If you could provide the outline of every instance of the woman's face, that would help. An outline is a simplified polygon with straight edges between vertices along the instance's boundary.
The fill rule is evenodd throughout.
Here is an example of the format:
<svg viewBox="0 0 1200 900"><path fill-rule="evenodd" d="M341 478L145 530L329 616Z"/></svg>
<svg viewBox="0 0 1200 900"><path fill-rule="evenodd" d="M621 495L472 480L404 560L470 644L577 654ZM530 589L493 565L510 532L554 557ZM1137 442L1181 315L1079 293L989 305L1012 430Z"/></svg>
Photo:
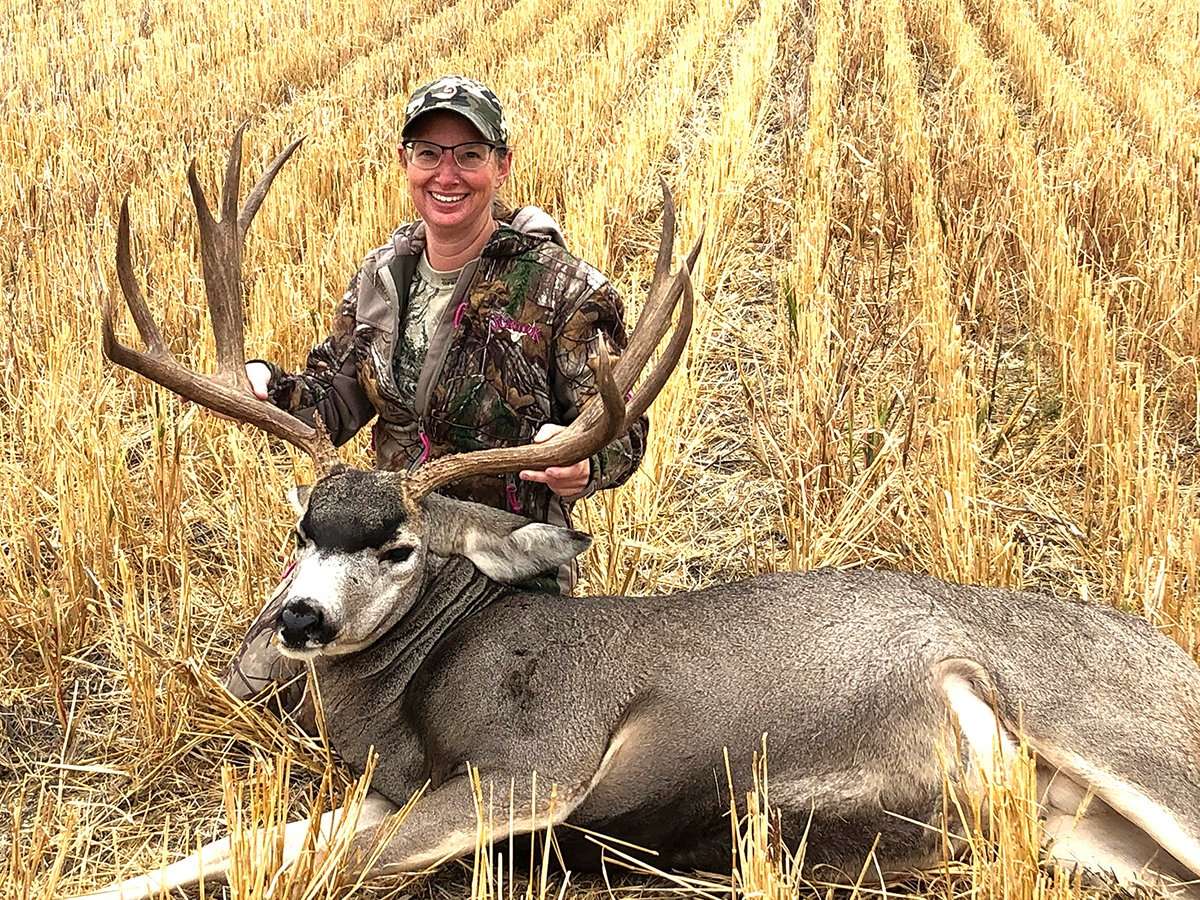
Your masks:
<svg viewBox="0 0 1200 900"><path fill-rule="evenodd" d="M444 233L473 232L482 220L490 220L494 196L508 175L511 163L511 154L506 154L502 160L493 151L484 166L477 170L465 170L459 167L450 152L444 152L436 168L429 171L408 163L406 153L402 148L401 158L406 170L409 188L418 214L431 230ZM446 111L434 111L420 118L406 138L412 140L424 140L446 146L485 139L465 117Z"/></svg>

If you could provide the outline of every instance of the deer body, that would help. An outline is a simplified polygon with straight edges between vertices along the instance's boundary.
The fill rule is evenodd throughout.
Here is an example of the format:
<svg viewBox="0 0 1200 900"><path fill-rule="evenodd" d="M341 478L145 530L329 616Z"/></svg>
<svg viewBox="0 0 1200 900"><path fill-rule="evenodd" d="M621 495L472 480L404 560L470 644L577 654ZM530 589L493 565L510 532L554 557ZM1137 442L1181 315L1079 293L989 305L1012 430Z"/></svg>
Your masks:
<svg viewBox="0 0 1200 900"><path fill-rule="evenodd" d="M372 785L400 805L429 778L434 792L473 765L492 780L528 782L531 770L573 807L566 822L656 851L659 864L718 869L729 862L729 829L724 750L728 747L732 771L745 777L765 730L771 759L773 796L787 798L783 808L793 845L815 811L809 858L849 866L860 863L882 830L884 858L893 868L927 862L940 839L885 812L936 825L943 781L933 749L943 740L947 709L920 651L890 657L883 646L871 652L870 602L877 589L868 576L852 594L830 595L837 572L762 578L707 591L658 597L564 597L517 593L503 597L451 629L417 670L406 691L389 705L386 722L357 734L358 712L348 728L340 720L347 706L327 704L331 741L353 766L364 764L369 744L386 741L390 754L378 764ZM333 690L347 699L374 695L378 676L357 680L336 663L317 667L324 698ZM587 865L595 848L560 831L576 865ZM823 826L825 818L842 820L832 841ZM897 675L913 693L898 699Z"/></svg>
<svg viewBox="0 0 1200 900"><path fill-rule="evenodd" d="M558 787L558 820L654 850L659 864L714 869L729 859L725 750L733 773L746 773L767 732L773 795L790 845L809 830L806 860L855 874L873 847L883 869L923 868L940 857L943 820L943 778L969 782L988 766L992 739L1011 750L1019 727L1044 761L1045 794L1055 780L1105 795L1089 772L1104 770L1124 787L1106 792L1113 803L1170 811L1177 821L1172 851L1199 863L1200 670L1181 650L1142 620L1105 607L1004 590L961 586L901 572L831 570L774 575L692 592L661 596L578 598L516 591L486 577L467 558L431 556L420 597L413 602L421 628L404 617L359 654L316 656L331 741L352 766L362 768L372 747L381 756L373 787L398 806L428 781L433 808L451 799L445 821L424 821L424 830L404 828L381 862L402 869L428 862L419 847L454 848L446 835L471 833L458 852L474 846L466 767L474 766L493 788L515 783L514 807L536 821L528 774ZM1134 825L1094 821L1097 830L1127 829L1126 841L1145 841L1150 856L1126 864L1131 873L1157 858L1161 870L1187 881L1188 869ZM572 864L594 863L596 845L559 832ZM474 527L503 533L506 515L489 510ZM1116 871L1122 860L1079 860L1097 869ZM380 479L361 474L357 495ZM462 521L458 503L441 513Z"/></svg>
<svg viewBox="0 0 1200 900"><path fill-rule="evenodd" d="M352 658L317 666L332 742L353 767L363 765L370 745L387 747L372 784L399 805L429 779L434 795L474 766L493 781L526 780L532 769L573 808L564 821L657 851L660 864L717 869L728 863L728 799L723 751L728 747L732 772L745 775L766 731L771 764L771 793L793 846L808 827L807 861L832 865L854 877L879 834L876 852L885 871L927 866L940 854L944 774L966 779L975 764L947 738L955 713L944 686L949 662L966 659L987 677L999 721L1014 731L1018 720L1036 747L1109 763L1146 796L1187 816L1190 835L1200 835L1200 789L1184 769L1175 784L1165 784L1155 760L1166 747L1178 747L1181 761L1200 745L1200 671L1184 653L1142 621L1107 608L1031 594L954 585L906 573L861 570L782 574L670 596L565 598L547 594L509 593L448 629L399 693L382 700L387 671L359 676ZM1100 683L1104 695L1126 698L1130 715L1117 723L1092 709ZM589 846L559 834L586 865Z"/></svg>
<svg viewBox="0 0 1200 900"><path fill-rule="evenodd" d="M806 837L806 866L852 881L872 854L883 872L927 868L941 860L943 827L955 832L962 823L945 815L944 784L963 790L1004 768L1020 732L1038 755L1038 789L1053 857L1122 880L1192 881L1200 867L1200 667L1141 619L1106 607L1020 592L954 585L916 574L867 570L785 573L666 596L575 598L516 590L481 573L468 558L424 552L418 590L402 615L361 650L312 656L331 743L352 768L362 771L371 750L378 754L373 799L357 826L366 842L393 811L426 784L427 792L390 837L375 869L414 871L475 849L477 813L467 767L476 768L496 814L496 839L550 825L573 825L654 851L657 866L721 869L730 858L726 750L737 791L766 732L773 803L789 847ZM214 844L196 856L94 896L126 899L225 875L220 847ZM598 847L570 828L555 831L570 866L595 864ZM285 594L326 606L300 579ZM488 509L481 527L502 531L497 520L517 518ZM564 528L541 534L576 546ZM471 504L442 500L456 516ZM334 578L329 596L347 593ZM308 558L329 560L316 546Z"/></svg>

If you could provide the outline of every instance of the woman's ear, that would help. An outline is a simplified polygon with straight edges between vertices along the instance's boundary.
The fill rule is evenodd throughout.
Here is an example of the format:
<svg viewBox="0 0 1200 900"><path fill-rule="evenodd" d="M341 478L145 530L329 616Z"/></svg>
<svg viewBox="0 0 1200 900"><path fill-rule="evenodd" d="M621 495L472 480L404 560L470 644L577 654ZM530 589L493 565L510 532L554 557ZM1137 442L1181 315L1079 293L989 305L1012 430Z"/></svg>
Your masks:
<svg viewBox="0 0 1200 900"><path fill-rule="evenodd" d="M513 151L509 149L501 155L498 155L498 187L502 185L509 175L511 168Z"/></svg>

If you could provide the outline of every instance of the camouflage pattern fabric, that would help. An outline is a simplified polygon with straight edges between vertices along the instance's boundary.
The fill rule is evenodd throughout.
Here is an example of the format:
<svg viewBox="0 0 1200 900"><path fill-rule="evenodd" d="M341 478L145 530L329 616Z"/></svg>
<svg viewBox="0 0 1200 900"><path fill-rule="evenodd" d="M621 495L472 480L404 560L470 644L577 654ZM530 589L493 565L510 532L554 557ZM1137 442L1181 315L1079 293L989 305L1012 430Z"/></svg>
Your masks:
<svg viewBox="0 0 1200 900"><path fill-rule="evenodd" d="M430 269L423 256L417 266L410 289L406 319L393 354L393 374L399 398L402 402L415 405L416 384L428 351L430 335L436 328L436 323L453 293L457 273L449 273L450 277Z"/></svg>
<svg viewBox="0 0 1200 900"><path fill-rule="evenodd" d="M316 734L316 706L308 689L307 668L303 662L283 656L275 646L275 634L285 591L292 581L292 570L290 566L266 605L253 622L223 677L225 687L234 695L244 700L262 696L267 698L269 706L282 718L293 718L303 731Z"/></svg>
<svg viewBox="0 0 1200 900"><path fill-rule="evenodd" d="M416 385L397 386L393 364L404 314L394 276L396 262L414 261L424 249L424 225L419 222L399 228L390 243L369 254L340 302L331 335L310 353L305 371L291 374L273 365L269 394L274 403L306 419L317 409L336 444L343 443L377 414L372 434L377 467L392 470L411 469L430 459L450 453L530 443L543 423L569 424L595 391L595 371L599 342L604 341L614 361L626 345L622 302L606 278L543 235L526 234L502 225L493 235L476 262L465 267L430 345ZM449 495L517 512L538 521L567 525L571 506L540 483L523 481L513 475L474 477L442 489ZM580 497L623 483L634 471L644 452L648 422L643 416L629 432L591 457L591 477Z"/></svg>
<svg viewBox="0 0 1200 900"><path fill-rule="evenodd" d="M408 137L411 124L422 115L437 110L446 110L460 114L469 120L486 140L498 146L507 146L509 129L499 100L495 93L478 81L459 75L451 75L440 78L415 90L406 107L402 136Z"/></svg>

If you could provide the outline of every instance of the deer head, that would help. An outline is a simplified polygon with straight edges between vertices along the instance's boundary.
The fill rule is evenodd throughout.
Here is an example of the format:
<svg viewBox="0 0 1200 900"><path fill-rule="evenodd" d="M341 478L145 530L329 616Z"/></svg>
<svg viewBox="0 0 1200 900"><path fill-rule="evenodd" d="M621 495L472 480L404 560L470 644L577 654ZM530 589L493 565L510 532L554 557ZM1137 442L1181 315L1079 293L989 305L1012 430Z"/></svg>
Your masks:
<svg viewBox="0 0 1200 900"><path fill-rule="evenodd" d="M420 500L415 516L401 480L392 473L346 469L323 478L311 487L294 489L290 495L297 512L295 568L286 590L277 632L283 653L297 658L354 653L372 644L425 596L432 557L464 556L489 578L510 585L554 569L585 550L592 539L582 532L540 523L500 510L431 493Z"/></svg>

